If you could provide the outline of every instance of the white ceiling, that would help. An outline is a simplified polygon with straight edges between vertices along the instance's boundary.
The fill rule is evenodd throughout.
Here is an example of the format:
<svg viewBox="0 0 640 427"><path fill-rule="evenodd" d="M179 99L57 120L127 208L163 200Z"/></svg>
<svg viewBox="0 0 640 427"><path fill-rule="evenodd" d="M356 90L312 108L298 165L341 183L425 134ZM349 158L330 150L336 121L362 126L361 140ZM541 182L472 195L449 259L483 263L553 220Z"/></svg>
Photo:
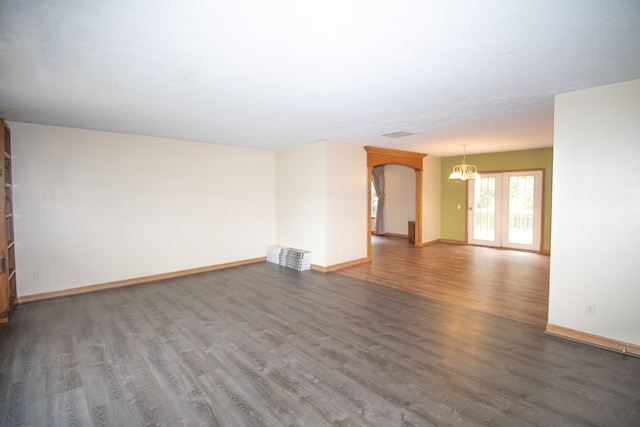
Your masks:
<svg viewBox="0 0 640 427"><path fill-rule="evenodd" d="M411 150L439 156L459 155L465 143L469 154L552 146L553 95L582 88L640 78L640 0L495 0L491 1L367 0L216 0L0 0L0 115L8 120L178 138L241 146L278 148L321 140L330 140ZM416 135L393 140L380 135L403 130Z"/></svg>

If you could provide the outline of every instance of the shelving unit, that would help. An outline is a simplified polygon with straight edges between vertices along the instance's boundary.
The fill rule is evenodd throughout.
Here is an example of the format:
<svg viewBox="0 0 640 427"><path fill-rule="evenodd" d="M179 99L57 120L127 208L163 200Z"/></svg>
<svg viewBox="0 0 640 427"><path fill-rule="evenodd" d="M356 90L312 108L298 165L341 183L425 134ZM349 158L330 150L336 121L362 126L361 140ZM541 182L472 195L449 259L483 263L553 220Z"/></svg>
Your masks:
<svg viewBox="0 0 640 427"><path fill-rule="evenodd" d="M12 178L11 155L11 134L10 129L4 119L0 119L0 123L2 128L2 136L0 142L0 152L3 157L2 165L0 168L0 184L5 197L0 197L0 210L4 215L4 221L0 221L0 323L5 323L9 321L9 317L17 296L16 289L15 246L13 220L13 195Z"/></svg>

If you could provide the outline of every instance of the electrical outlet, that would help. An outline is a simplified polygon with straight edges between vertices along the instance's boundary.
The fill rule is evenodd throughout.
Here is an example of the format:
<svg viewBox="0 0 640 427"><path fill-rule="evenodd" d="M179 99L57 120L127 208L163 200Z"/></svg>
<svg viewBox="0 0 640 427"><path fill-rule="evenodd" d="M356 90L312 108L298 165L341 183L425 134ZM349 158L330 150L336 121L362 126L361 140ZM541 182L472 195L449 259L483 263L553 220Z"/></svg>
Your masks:
<svg viewBox="0 0 640 427"><path fill-rule="evenodd" d="M586 305L585 306L585 315L594 316L595 316L595 305L593 304L588 304Z"/></svg>
<svg viewBox="0 0 640 427"><path fill-rule="evenodd" d="M33 279L34 281L38 281L40 278L40 273L38 272L33 272Z"/></svg>

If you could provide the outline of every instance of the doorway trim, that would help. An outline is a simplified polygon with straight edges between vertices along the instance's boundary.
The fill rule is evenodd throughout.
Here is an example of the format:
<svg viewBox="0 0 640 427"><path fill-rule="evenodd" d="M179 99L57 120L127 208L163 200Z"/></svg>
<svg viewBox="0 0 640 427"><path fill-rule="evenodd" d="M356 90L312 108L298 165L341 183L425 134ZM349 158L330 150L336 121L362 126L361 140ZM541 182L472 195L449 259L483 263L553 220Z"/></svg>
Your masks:
<svg viewBox="0 0 640 427"><path fill-rule="evenodd" d="M392 164L406 166L414 169L416 181L415 190L415 239L414 243L415 247L422 247L422 191L423 169L423 160L428 154L369 146L364 146L367 153L368 181L367 179L368 203L368 213L371 208L371 189L372 169L376 166L388 164ZM371 220L367 220L367 259L371 261Z"/></svg>

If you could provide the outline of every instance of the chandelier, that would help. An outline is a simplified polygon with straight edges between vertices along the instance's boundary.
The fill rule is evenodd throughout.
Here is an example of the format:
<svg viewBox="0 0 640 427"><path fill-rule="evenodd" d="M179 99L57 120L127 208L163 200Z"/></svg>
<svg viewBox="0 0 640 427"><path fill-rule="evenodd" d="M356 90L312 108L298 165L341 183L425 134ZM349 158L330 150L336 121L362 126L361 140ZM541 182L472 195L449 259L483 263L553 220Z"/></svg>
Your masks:
<svg viewBox="0 0 640 427"><path fill-rule="evenodd" d="M456 165L453 168L453 172L450 174L449 179L458 179L462 181L466 181L469 179L479 179L480 177L477 171L477 167L474 165L470 165L466 164L466 145L463 145L464 152L462 164Z"/></svg>

